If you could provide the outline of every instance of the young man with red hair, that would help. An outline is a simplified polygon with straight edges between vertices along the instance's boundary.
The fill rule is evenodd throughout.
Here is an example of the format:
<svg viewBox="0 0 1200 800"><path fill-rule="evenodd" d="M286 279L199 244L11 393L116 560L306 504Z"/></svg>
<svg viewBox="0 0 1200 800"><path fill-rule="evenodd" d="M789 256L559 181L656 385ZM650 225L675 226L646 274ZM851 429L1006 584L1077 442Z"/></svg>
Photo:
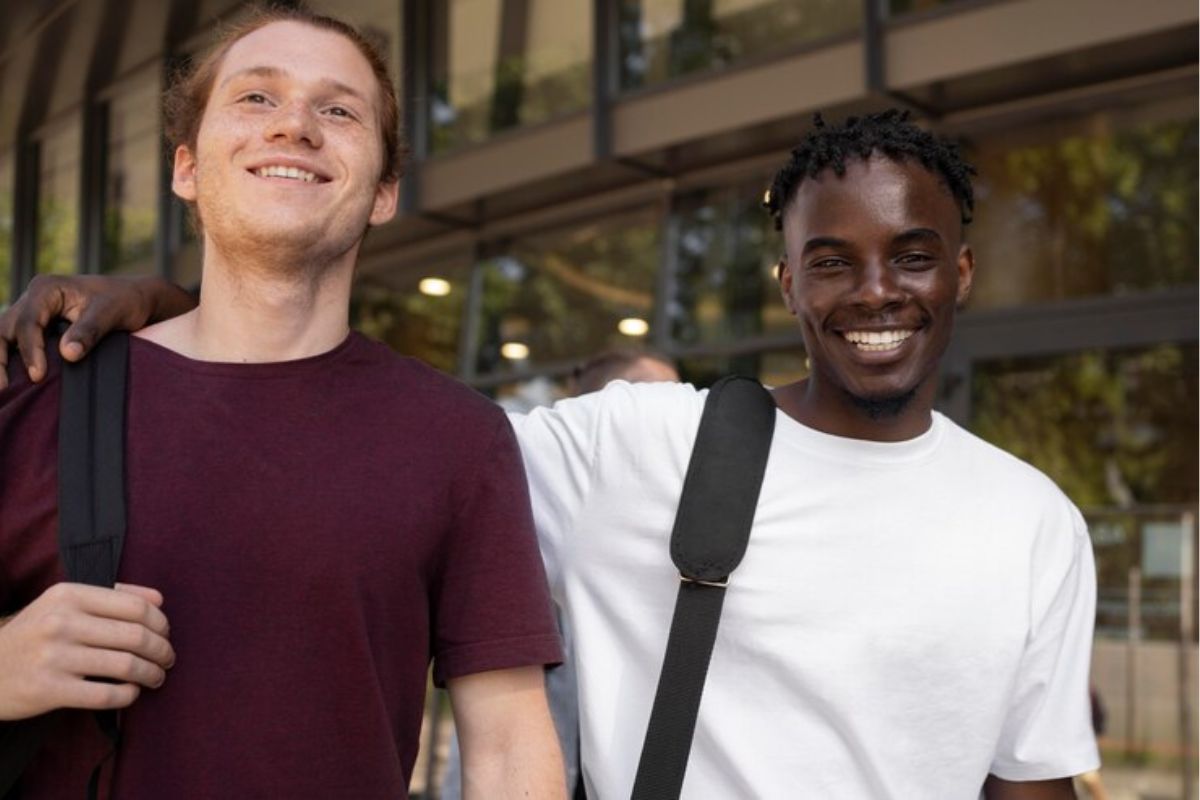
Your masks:
<svg viewBox="0 0 1200 800"><path fill-rule="evenodd" d="M115 590L64 583L56 537L56 445L60 362L54 358L40 384L16 376L0 397L0 508L0 614L10 615L0 627L0 721L69 709L22 777L23 798L80 795L107 745L86 709L122 709L122 739L103 783L118 797L404 797L417 751L428 665L449 689L462 740L467 795L482 798L562 796L562 767L543 689L543 667L561 659L516 442L501 411L453 380L350 331L347 312L355 262L365 231L395 215L400 157L394 92L380 58L357 33L337 21L300 11L271 10L238 27L172 94L173 191L191 206L204 236L203 289L197 308L138 332L130 341L126 456L128 529Z"/></svg>

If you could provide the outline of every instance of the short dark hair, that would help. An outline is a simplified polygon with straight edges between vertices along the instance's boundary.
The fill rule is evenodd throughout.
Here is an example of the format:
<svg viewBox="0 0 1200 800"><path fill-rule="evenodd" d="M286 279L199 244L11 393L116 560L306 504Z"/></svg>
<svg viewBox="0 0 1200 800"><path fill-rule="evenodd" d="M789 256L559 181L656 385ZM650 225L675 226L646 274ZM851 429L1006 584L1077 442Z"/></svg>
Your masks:
<svg viewBox="0 0 1200 800"><path fill-rule="evenodd" d="M577 391L581 394L599 390L611 381L619 378L631 367L639 361L646 359L656 361L675 369L675 364L670 357L654 349L641 347L619 347L602 351L576 367L573 371Z"/></svg>
<svg viewBox="0 0 1200 800"><path fill-rule="evenodd" d="M925 130L910 122L910 112L892 108L878 113L849 117L841 124L827 125L820 113L814 114L814 127L792 152L790 160L775 176L762 204L773 217L776 230L781 230L784 214L804 178L813 178L826 169L833 169L838 176L844 175L847 161L854 158L866 160L876 151L895 161L914 159L941 179L958 203L963 225L971 222L974 204L971 177L977 171L961 157L957 143L950 139Z"/></svg>

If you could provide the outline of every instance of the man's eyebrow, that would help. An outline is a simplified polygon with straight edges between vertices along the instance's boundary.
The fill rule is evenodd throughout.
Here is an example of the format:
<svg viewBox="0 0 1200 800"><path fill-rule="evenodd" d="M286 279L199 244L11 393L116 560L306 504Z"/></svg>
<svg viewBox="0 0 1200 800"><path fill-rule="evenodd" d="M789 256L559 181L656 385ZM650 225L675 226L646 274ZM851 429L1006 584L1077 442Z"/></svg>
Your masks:
<svg viewBox="0 0 1200 800"><path fill-rule="evenodd" d="M286 71L276 67L263 65L245 68L231 74L221 82L221 87L234 80L246 77L279 78L287 75ZM367 97L360 91L346 84L331 78L323 78L319 82L322 86L336 94L343 94L351 96L364 102L368 102Z"/></svg>
<svg viewBox="0 0 1200 800"><path fill-rule="evenodd" d="M802 253L807 253L811 251L823 248L831 248L835 249L847 247L849 243L845 240L828 236L820 236L811 238L805 242Z"/></svg>
<svg viewBox="0 0 1200 800"><path fill-rule="evenodd" d="M942 236L935 230L928 228L916 228L905 231L893 238L893 244L904 244L924 242L941 243L943 240Z"/></svg>

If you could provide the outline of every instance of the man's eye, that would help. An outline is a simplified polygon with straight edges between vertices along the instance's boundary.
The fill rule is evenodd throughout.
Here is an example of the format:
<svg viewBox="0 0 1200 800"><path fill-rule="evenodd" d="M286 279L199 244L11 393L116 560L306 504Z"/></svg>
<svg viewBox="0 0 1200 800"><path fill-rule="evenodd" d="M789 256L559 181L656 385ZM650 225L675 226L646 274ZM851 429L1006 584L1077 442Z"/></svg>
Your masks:
<svg viewBox="0 0 1200 800"><path fill-rule="evenodd" d="M830 269L844 266L848 263L844 259L831 257L829 258L823 258L815 261L810 264L810 267L816 269Z"/></svg>
<svg viewBox="0 0 1200 800"><path fill-rule="evenodd" d="M242 97L243 102L255 104L264 104L268 102L266 96L260 93L250 93Z"/></svg>
<svg viewBox="0 0 1200 800"><path fill-rule="evenodd" d="M327 113L333 116L349 118L354 118L353 113L347 108L339 106L333 106L328 109Z"/></svg>
<svg viewBox="0 0 1200 800"><path fill-rule="evenodd" d="M922 267L927 266L933 262L933 258L929 254L923 253L906 253L896 259L897 263L905 266L914 267Z"/></svg>

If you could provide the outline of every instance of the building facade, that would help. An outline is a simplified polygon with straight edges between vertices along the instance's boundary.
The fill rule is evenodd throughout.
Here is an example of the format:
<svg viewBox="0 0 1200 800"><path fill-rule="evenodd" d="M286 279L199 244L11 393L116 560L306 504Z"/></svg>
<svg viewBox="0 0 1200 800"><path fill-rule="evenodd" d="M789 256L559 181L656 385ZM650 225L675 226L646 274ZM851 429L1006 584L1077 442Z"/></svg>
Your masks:
<svg viewBox="0 0 1200 800"><path fill-rule="evenodd" d="M760 205L766 185L818 110L832 118L896 105L961 143L978 170L976 219L968 231L979 269L943 375L940 405L952 418L1048 472L1089 515L1101 575L1094 682L1108 711L1102 742L1111 759L1174 771L1180 796L1194 791L1196 594L1197 412L1197 7L1193 0L448 0L323 0L308 4L364 27L383 46L402 91L410 156L398 219L367 237L353 305L357 326L509 403L553 396L579 361L607 346L646 343L676 358L686 379L702 384L731 371L779 383L805 374L803 346L772 276L782 245ZM0 306L38 273L163 274L185 284L198 280L199 246L169 188L158 101L166 80L244 5L226 0L13 0L0 8Z"/></svg>

